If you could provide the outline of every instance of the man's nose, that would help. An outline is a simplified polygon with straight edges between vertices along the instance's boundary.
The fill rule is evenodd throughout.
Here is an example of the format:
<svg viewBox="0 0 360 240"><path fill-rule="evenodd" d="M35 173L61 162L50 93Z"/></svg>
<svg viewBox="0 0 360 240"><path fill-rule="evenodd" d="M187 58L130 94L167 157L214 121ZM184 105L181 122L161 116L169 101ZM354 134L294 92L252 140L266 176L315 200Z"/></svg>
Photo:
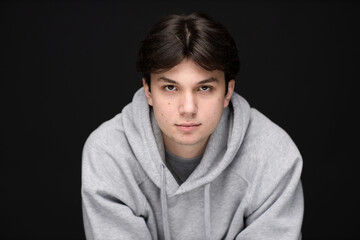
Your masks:
<svg viewBox="0 0 360 240"><path fill-rule="evenodd" d="M190 93L184 93L180 101L179 111L181 115L192 115L196 114L198 109L197 108L196 96L193 95L195 94L188 92Z"/></svg>

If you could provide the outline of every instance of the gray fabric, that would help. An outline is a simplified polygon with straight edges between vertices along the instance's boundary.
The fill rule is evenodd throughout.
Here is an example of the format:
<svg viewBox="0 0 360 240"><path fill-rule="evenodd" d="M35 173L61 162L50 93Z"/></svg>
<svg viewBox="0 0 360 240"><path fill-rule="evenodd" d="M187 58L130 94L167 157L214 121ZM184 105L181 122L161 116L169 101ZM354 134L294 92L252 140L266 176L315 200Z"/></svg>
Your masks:
<svg viewBox="0 0 360 240"><path fill-rule="evenodd" d="M235 93L232 97L230 106L224 109L219 125L212 134L200 163L183 184L179 185L165 164L165 153L161 132L147 103L143 88L134 95L133 101L122 110L122 112L100 126L88 137L83 150L82 165L82 198L84 225L87 239L212 239L239 239L296 240L301 238L301 228L303 216L303 193L300 179L302 168L302 158L296 146L286 132L248 104L241 96Z"/></svg>
<svg viewBox="0 0 360 240"><path fill-rule="evenodd" d="M165 150L165 159L167 168L168 168L173 175L174 179L175 178L179 185L181 185L190 175L199 164L201 160L202 156L203 155L190 159L185 159L180 157L173 154L167 150Z"/></svg>

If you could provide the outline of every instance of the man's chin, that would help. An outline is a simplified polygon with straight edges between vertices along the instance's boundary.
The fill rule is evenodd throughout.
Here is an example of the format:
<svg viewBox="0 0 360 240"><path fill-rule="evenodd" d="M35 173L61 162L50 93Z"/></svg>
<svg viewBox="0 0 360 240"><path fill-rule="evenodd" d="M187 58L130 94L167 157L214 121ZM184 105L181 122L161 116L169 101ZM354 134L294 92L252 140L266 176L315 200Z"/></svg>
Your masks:
<svg viewBox="0 0 360 240"><path fill-rule="evenodd" d="M195 146L200 145L198 146L205 144L207 142L206 139L204 139L192 136L185 136L187 137L183 137L180 139L176 139L175 142L180 145L191 147L191 146Z"/></svg>

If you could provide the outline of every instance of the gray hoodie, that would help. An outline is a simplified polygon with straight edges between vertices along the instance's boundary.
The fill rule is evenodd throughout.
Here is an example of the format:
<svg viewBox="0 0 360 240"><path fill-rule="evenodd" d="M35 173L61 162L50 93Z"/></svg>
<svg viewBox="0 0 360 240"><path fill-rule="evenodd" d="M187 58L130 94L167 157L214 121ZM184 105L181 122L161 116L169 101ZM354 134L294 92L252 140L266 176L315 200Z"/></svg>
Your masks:
<svg viewBox="0 0 360 240"><path fill-rule="evenodd" d="M300 177L302 169L302 158L297 148L287 133L255 109L250 107L244 98L234 92L229 107L225 108L218 126L211 136L200 164L183 184L179 185L164 163L164 147L160 130L145 97L143 87L134 96L133 101L124 108L121 113L98 127L88 138L83 149L82 170L82 192L84 225L87 239L109 240L114 239L165 239L198 240L202 239L281 240L301 240L301 228L303 216L303 195Z"/></svg>

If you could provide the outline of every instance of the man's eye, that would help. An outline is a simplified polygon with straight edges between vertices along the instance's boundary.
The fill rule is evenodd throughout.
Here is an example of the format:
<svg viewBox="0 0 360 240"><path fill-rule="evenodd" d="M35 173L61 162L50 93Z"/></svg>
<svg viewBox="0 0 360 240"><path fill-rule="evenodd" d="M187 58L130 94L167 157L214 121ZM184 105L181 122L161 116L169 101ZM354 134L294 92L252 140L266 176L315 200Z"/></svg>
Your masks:
<svg viewBox="0 0 360 240"><path fill-rule="evenodd" d="M202 86L198 89L201 91L210 91L211 89L211 87L207 86Z"/></svg>
<svg viewBox="0 0 360 240"><path fill-rule="evenodd" d="M176 90L175 86L171 85L167 85L169 86L166 86L163 88L167 91L172 91Z"/></svg>

